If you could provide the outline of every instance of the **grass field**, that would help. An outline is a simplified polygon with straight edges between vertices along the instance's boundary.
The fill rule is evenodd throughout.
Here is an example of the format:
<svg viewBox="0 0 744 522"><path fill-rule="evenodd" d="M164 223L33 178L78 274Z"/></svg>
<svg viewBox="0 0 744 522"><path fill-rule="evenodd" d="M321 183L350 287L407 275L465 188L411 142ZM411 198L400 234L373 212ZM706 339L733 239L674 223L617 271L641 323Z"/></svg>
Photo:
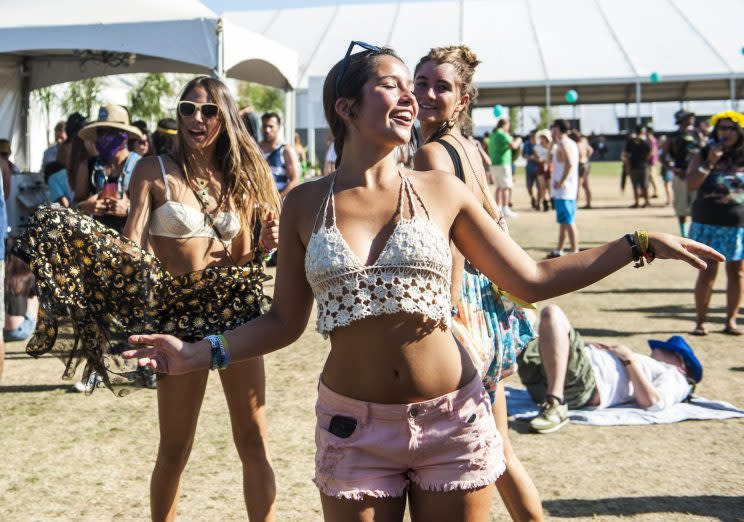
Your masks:
<svg viewBox="0 0 744 522"><path fill-rule="evenodd" d="M48 356L35 361L25 355L23 343L7 345L7 360L0 393L0 521L77 520L147 520L149 516L148 483L158 438L154 392L142 391L120 399L101 389L89 397L68 392L69 384L60 380L62 363ZM512 442L540 490L549 520L626 520L641 521L744 520L744 419L653 426L604 428L570 425L553 435L531 435L523 422L511 423ZM646 340L691 331L694 317L693 297L694 269L679 263L659 261L639 271L629 266L588 289L556 299L585 337L625 343L639 351L647 351ZM269 438L278 484L278 521L313 521L321 519L318 494L312 483L314 406L317 379L329 345L320 336L309 328L296 344L267 357ZM226 405L217 378L209 382L191 459L185 471L179 514L181 520L244 520L239 459L233 448ZM592 174L597 209L577 213L582 248L596 245L638 228L675 232L678 226L670 208L657 205L647 209L629 210L630 194L619 194L618 163L596 164ZM744 342L722 334L725 278L718 281L711 305L710 335L703 338L687 337L699 354L706 369L698 394L744 406ZM553 214L529 210L521 174L517 176L514 206L520 217L509 221L513 237L537 259L554 247L557 230ZM508 519L500 499L493 500L492 520ZM506 385L521 386L515 376Z"/></svg>

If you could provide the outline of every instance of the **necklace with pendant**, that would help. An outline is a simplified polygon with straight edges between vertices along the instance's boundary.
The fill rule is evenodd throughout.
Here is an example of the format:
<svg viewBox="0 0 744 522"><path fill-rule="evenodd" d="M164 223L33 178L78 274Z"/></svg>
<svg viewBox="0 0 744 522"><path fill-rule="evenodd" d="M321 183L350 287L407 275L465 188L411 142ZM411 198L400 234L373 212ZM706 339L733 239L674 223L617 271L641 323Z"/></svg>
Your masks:
<svg viewBox="0 0 744 522"><path fill-rule="evenodd" d="M208 207L209 197L207 182L204 180L195 180L198 187L197 195L199 198L202 205L205 210Z"/></svg>

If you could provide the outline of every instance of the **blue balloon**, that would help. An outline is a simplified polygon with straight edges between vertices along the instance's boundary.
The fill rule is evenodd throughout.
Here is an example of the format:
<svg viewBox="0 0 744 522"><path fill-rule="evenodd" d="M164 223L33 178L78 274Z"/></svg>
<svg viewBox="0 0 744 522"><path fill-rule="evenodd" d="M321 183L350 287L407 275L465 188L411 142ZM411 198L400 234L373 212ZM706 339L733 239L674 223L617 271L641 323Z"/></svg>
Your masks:
<svg viewBox="0 0 744 522"><path fill-rule="evenodd" d="M579 97L579 95L577 91L573 89L570 90L565 93L565 98L567 102L572 104L577 102Z"/></svg>
<svg viewBox="0 0 744 522"><path fill-rule="evenodd" d="M496 118L497 118L501 117L504 113L505 109L502 105L498 104L497 104L493 106L493 113Z"/></svg>
<svg viewBox="0 0 744 522"><path fill-rule="evenodd" d="M661 76L658 72L655 72L651 73L649 78L651 83L657 83L661 81Z"/></svg>

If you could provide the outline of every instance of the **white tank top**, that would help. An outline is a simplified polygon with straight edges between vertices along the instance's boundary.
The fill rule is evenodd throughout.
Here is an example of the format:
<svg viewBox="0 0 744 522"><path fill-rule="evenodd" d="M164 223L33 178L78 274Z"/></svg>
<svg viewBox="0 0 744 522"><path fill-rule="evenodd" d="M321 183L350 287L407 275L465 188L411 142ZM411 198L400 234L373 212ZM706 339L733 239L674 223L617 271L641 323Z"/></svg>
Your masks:
<svg viewBox="0 0 744 522"><path fill-rule="evenodd" d="M562 179L564 173L565 161L559 161L557 157L557 149L553 156L552 165L551 192L551 197L556 199L573 200L577 200L578 182L579 151L577 145L572 139L564 139L564 145L565 151L571 163L571 168L563 186L561 189L557 189L553 186Z"/></svg>

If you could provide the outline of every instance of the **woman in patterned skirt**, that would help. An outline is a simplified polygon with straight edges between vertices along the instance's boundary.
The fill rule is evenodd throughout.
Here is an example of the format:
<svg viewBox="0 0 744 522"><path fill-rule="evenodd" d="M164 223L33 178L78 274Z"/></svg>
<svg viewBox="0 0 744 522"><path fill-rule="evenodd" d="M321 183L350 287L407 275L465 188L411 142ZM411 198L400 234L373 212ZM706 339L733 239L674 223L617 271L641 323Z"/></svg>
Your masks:
<svg viewBox="0 0 744 522"><path fill-rule="evenodd" d="M67 363L66 375L71 378L79 364L85 363L84 380L97 376L118 395L147 382L146 376L118 357L126 347L126 332L168 331L197 341L216 329L233 328L260 315L269 302L263 291L264 276L261 250L273 249L278 239L277 215L281 204L268 168L238 115L234 99L221 81L199 76L186 85L178 103L178 142L174 156L151 156L140 161L130 183L131 211L122 236L93 220L66 208L42 207L17 249L36 274L42 307L35 336L28 346L32 355L53 351ZM230 413L235 442L243 465L245 498L250 520L272 520L276 486L265 441L263 358L256 358L219 372ZM173 520L176 513L182 472L189 456L209 372L204 371L182 376L159 376L157 384L160 442L151 484L151 512L153 520ZM75 337L74 345L55 343L59 320L71 318ZM260 238L252 232L260 228Z"/></svg>
<svg viewBox="0 0 744 522"><path fill-rule="evenodd" d="M744 114L730 111L712 116L711 122L714 126L711 142L693 157L687 172L687 186L690 191L698 190L692 209L692 224L690 228L690 237L719 251L726 257L727 294L726 318L723 333L738 336L743 334L736 323L742 295L744 248L744 129ZM692 334L697 335L706 335L705 321L719 264L712 261L705 270L699 272L695 288L696 326Z"/></svg>
<svg viewBox="0 0 744 522"><path fill-rule="evenodd" d="M467 344L470 339L482 347L489 347L482 380L494 404L492 408L497 427L504 441L506 470L495 484L513 520L541 520L543 516L539 494L528 473L515 454L509 440L505 393L502 380L516 371L516 350L535 335L531 324L513 315L505 322L507 312L498 315L496 308L503 303L486 277L473 268L453 245L452 303L456 310L452 330L462 343ZM438 170L452 173L462 180L506 232L506 223L486 187L485 172L477 149L463 134L463 127L472 127L468 109L478 95L472 80L475 69L480 62L473 51L465 46L453 46L433 49L419 61L414 74L414 90L419 106L419 119L426 142L417 152L414 159L417 170ZM517 309L515 314L523 314L522 310ZM459 325L467 331L461 332Z"/></svg>

